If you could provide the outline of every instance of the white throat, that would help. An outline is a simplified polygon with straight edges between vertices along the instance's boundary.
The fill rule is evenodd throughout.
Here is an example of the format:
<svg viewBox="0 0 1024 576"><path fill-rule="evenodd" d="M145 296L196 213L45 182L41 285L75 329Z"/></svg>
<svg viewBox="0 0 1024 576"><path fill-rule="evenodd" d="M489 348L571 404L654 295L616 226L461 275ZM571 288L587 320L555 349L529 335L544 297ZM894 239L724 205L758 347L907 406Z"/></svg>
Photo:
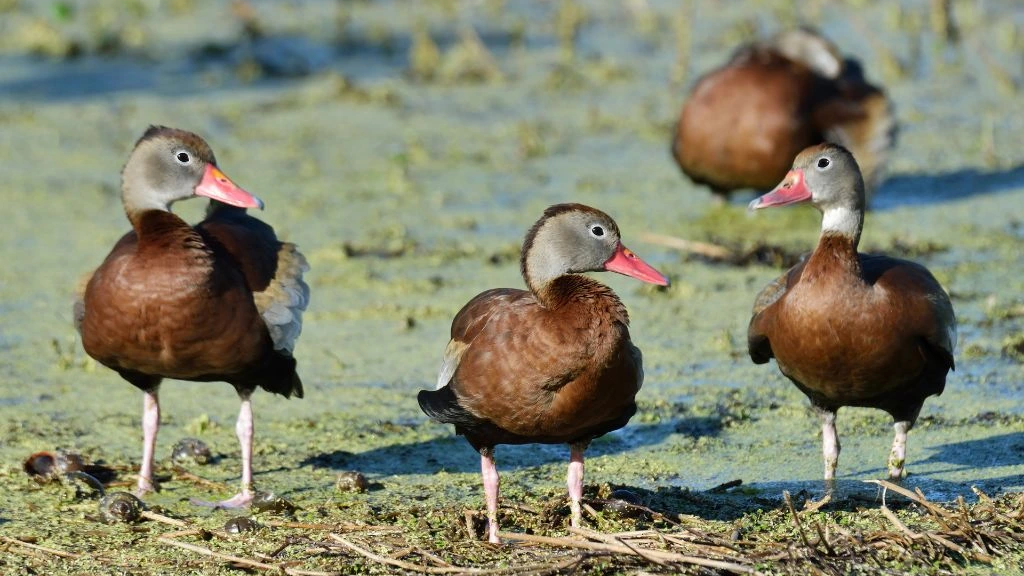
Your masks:
<svg viewBox="0 0 1024 576"><path fill-rule="evenodd" d="M138 213L150 210L170 211L170 204L164 200L160 190L136 190L123 194L122 200L127 213Z"/></svg>
<svg viewBox="0 0 1024 576"><path fill-rule="evenodd" d="M851 209L847 207L840 206L838 207L831 207L824 212L822 220L822 233L838 234L852 238L859 238L862 226L862 215L859 211Z"/></svg>

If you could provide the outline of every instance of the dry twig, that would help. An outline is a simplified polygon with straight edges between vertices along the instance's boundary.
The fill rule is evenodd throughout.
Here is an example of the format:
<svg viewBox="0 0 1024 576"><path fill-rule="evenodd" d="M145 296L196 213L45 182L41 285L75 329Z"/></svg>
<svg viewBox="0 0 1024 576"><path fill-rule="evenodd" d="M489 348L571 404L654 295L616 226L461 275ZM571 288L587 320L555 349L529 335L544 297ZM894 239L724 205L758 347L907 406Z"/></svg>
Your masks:
<svg viewBox="0 0 1024 576"><path fill-rule="evenodd" d="M238 565L277 572L282 572L289 576L336 576L341 573L304 570L272 564L268 564L247 558L220 553L208 548L165 537L158 537L157 540L168 545L174 546Z"/></svg>
<svg viewBox="0 0 1024 576"><path fill-rule="evenodd" d="M568 548L577 548L619 554L638 556L634 549L627 546L593 542L574 539L511 533L499 533L500 538ZM645 550L645 555L638 557L646 559L655 558L662 561L714 568L740 574L761 574L753 568L729 562L691 556L676 553L657 550Z"/></svg>
<svg viewBox="0 0 1024 576"><path fill-rule="evenodd" d="M646 242L678 250L686 253L699 255L714 260L730 260L736 257L735 253L731 250L722 246L706 242L690 240L668 235L647 232L640 234L640 239Z"/></svg>
<svg viewBox="0 0 1024 576"><path fill-rule="evenodd" d="M420 573L433 574L496 574L514 572L518 573L544 571L555 571L561 569L561 564L545 564L525 565L496 568L481 568L450 566L428 566L416 564L382 556L359 546L339 535L331 533L329 538L366 558L378 563ZM579 562L581 558L573 558L567 566Z"/></svg>
<svg viewBox="0 0 1024 576"><path fill-rule="evenodd" d="M141 511L141 516L150 520L181 528L188 528L189 524L181 520L173 518L148 510Z"/></svg>
<svg viewBox="0 0 1024 576"><path fill-rule="evenodd" d="M45 553L63 558L72 559L76 559L81 557L82 555L54 549L39 545L26 542L6 536L0 535L0 540L8 543L14 545Z"/></svg>

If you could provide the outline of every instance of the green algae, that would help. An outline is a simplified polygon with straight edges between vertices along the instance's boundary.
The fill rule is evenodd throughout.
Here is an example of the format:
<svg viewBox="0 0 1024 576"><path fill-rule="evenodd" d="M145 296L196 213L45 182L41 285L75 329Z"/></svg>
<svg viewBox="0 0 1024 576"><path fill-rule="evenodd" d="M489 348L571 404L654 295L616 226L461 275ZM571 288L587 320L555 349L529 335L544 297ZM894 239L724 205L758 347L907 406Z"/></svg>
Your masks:
<svg viewBox="0 0 1024 576"><path fill-rule="evenodd" d="M384 55L426 44L421 29L455 39L413 63L413 79L403 64L379 78L327 69L286 83L248 87L232 69L207 72L205 89L171 95L132 90L72 99L0 100L0 157L19 160L0 165L6 211L0 241L5 263L0 291L0 534L34 537L48 547L100 555L67 563L11 554L0 559L3 572L98 573L120 566L157 573L234 571L154 540L164 527L94 523L96 502L61 484L37 484L21 471L21 461L34 451L65 447L115 469L126 483L139 457L139 398L135 390L84 355L71 324L70 301L77 278L97 264L127 227L118 198L118 173L130 145L149 122L179 125L208 136L227 174L268 202L263 218L308 255L313 299L296 353L308 398L289 401L257 393L256 481L299 505L296 520L327 523L346 521L400 526L413 544L440 551L453 547L486 563L510 562L508 554L471 542L483 532L479 514L469 535L463 510L482 508L477 456L450 428L426 421L413 399L418 389L432 387L453 314L474 294L492 286L519 286L518 241L546 205L569 200L594 204L618 219L626 244L673 278L668 290L602 274L631 310L633 339L644 350L646 377L637 415L627 428L593 442L587 461L587 498L602 499L614 488L629 487L648 506L725 536L736 530L766 538L797 537L780 504L782 489L816 498L822 490L818 423L800 394L771 366L752 366L745 355L745 330L754 293L782 271L779 260L738 267L703 262L639 240L647 230L744 249L766 243L796 256L814 247L819 216L804 207L747 214L741 202L715 207L706 191L680 177L666 150L681 91L668 88L673 76L691 82L758 26L740 7L717 7L701 26L652 26L649 14L622 30L611 7L568 3L557 10L486 17L470 14L483 42L504 37L509 46L487 46L502 75L487 71L487 58L452 22L447 8L431 5L407 16L371 2L348 5L339 41L331 2L296 8L267 6L260 23L269 34L299 30ZM930 190L961 169L981 170L963 195L934 203L885 198L887 208L869 214L862 245L926 263L951 292L960 323L958 366L941 397L930 399L908 441L908 483L935 499L973 498L971 484L992 493L1022 489L1024 367L1002 350L1020 343L1022 183L986 176L1020 166L1020 98L979 66L943 64L942 74L909 70L892 58L912 60L895 24L881 22L865 55L869 76L891 64L889 88L906 123L889 171ZM163 424L157 451L162 490L146 503L210 530L220 529L231 513L193 509L188 499L228 496L237 483L236 398L226 385L168 382L163 390ZM564 446L499 447L505 529L562 535L567 517ZM892 429L884 413L847 408L841 412L840 503L817 518L865 530L884 528L874 496L860 481L883 475ZM172 2L152 13L126 10L121 52L156 54L179 43L235 45L241 30L214 26L227 3ZM97 53L114 16L53 21L33 8L6 14L2 27L44 27L4 37L0 51L16 55L37 49L62 58L73 44ZM196 436L213 448L214 463L186 470L218 484L197 484L174 471L170 448L184 436ZM890 17L882 2L822 16L846 51L858 47L835 19L876 23ZM287 532L267 528L231 539L233 553L250 556L274 550ZM335 484L342 470L363 472L369 484L366 493L337 492ZM643 525L600 511L591 525L607 532ZM971 13L961 27L969 39L1000 15ZM1013 45L985 46L998 66L1014 61ZM346 558L346 572L383 572L378 566ZM194 201L176 207L187 219L199 219L203 207ZM723 495L706 489L741 477L745 483ZM984 108L1001 120L989 126L967 110ZM892 569L931 573L929 566L892 565ZM991 569L1008 571L1020 550ZM147 35L141 49L132 38L140 27ZM951 102L949 90L975 84ZM613 560L593 571L618 572ZM683 35L675 52L667 35ZM13 80L0 64L0 82Z"/></svg>

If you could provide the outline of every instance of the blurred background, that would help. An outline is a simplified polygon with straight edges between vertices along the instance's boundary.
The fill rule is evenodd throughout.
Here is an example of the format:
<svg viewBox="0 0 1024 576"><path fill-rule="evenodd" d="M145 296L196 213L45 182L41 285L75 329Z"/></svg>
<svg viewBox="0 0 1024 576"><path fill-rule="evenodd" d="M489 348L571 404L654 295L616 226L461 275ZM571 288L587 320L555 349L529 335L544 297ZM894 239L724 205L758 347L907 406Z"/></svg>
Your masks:
<svg viewBox="0 0 1024 576"><path fill-rule="evenodd" d="M268 204L260 216L308 255L313 296L296 353L307 392L306 401L257 395L257 481L314 497L330 487L332 467L356 467L410 494L434 495L435 472L447 469L446 489L476 503L476 455L448 428L428 423L414 402L415 390L432 386L452 317L466 300L489 286L521 286L517 264L521 237L548 204L569 200L595 205L616 217L628 246L673 277L672 289L661 291L603 274L631 309L634 339L644 351L647 375L640 412L628 428L594 444L587 477L648 486L709 487L738 477L755 486L817 487L821 469L816 427L803 396L772 368L751 366L745 354L745 331L754 294L818 238L819 216L808 208L748 216L743 191L724 204L680 173L669 152L674 125L691 86L741 45L802 24L817 27L890 96L901 129L866 224L862 247L918 260L931 269L951 293L961 324L957 369L941 398L929 400L910 439L908 466L925 488L950 497L974 481L1001 488L1024 484L1024 367L1024 249L1024 6L1018 0L780 1L396 1L0 0L0 343L0 460L12 470L33 450L69 445L94 460L137 463L139 393L83 354L71 321L71 296L78 277L96 267L128 226L120 202L119 172L135 141L151 123L193 130L209 140L225 173ZM198 435L229 456L223 465L202 474L227 482L236 471L235 394L226 384L165 384L159 462L178 436ZM880 475L891 428L880 411L848 410L840 418L846 479ZM512 493L534 483L558 488L563 473L563 447L512 447L498 451L499 468L530 467L531 473L502 477ZM715 244L734 256L715 259L652 242L648 232ZM175 210L193 222L202 214L202 202L181 202Z"/></svg>

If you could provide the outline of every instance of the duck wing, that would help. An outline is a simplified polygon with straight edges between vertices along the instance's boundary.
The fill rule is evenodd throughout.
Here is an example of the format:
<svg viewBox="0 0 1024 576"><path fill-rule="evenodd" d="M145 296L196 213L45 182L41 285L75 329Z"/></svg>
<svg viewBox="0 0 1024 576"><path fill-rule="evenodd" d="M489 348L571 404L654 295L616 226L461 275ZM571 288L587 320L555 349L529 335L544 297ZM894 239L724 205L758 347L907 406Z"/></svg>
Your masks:
<svg viewBox="0 0 1024 576"><path fill-rule="evenodd" d="M752 312L752 317L748 327L748 352L754 364L763 364L768 362L773 356L768 334L768 323L772 321L773 316L770 310L775 303L782 299L790 288L798 282L808 259L809 254L805 254L800 261L785 273L774 280L764 287L755 299Z"/></svg>
<svg viewBox="0 0 1024 576"><path fill-rule="evenodd" d="M218 248L236 263L253 295L254 301L270 333L275 349L291 354L302 327L302 314L309 304L310 290L302 275L310 269L307 260L294 244L280 241L271 226L247 214L241 209L221 207L211 210L207 218L194 227L209 244Z"/></svg>

